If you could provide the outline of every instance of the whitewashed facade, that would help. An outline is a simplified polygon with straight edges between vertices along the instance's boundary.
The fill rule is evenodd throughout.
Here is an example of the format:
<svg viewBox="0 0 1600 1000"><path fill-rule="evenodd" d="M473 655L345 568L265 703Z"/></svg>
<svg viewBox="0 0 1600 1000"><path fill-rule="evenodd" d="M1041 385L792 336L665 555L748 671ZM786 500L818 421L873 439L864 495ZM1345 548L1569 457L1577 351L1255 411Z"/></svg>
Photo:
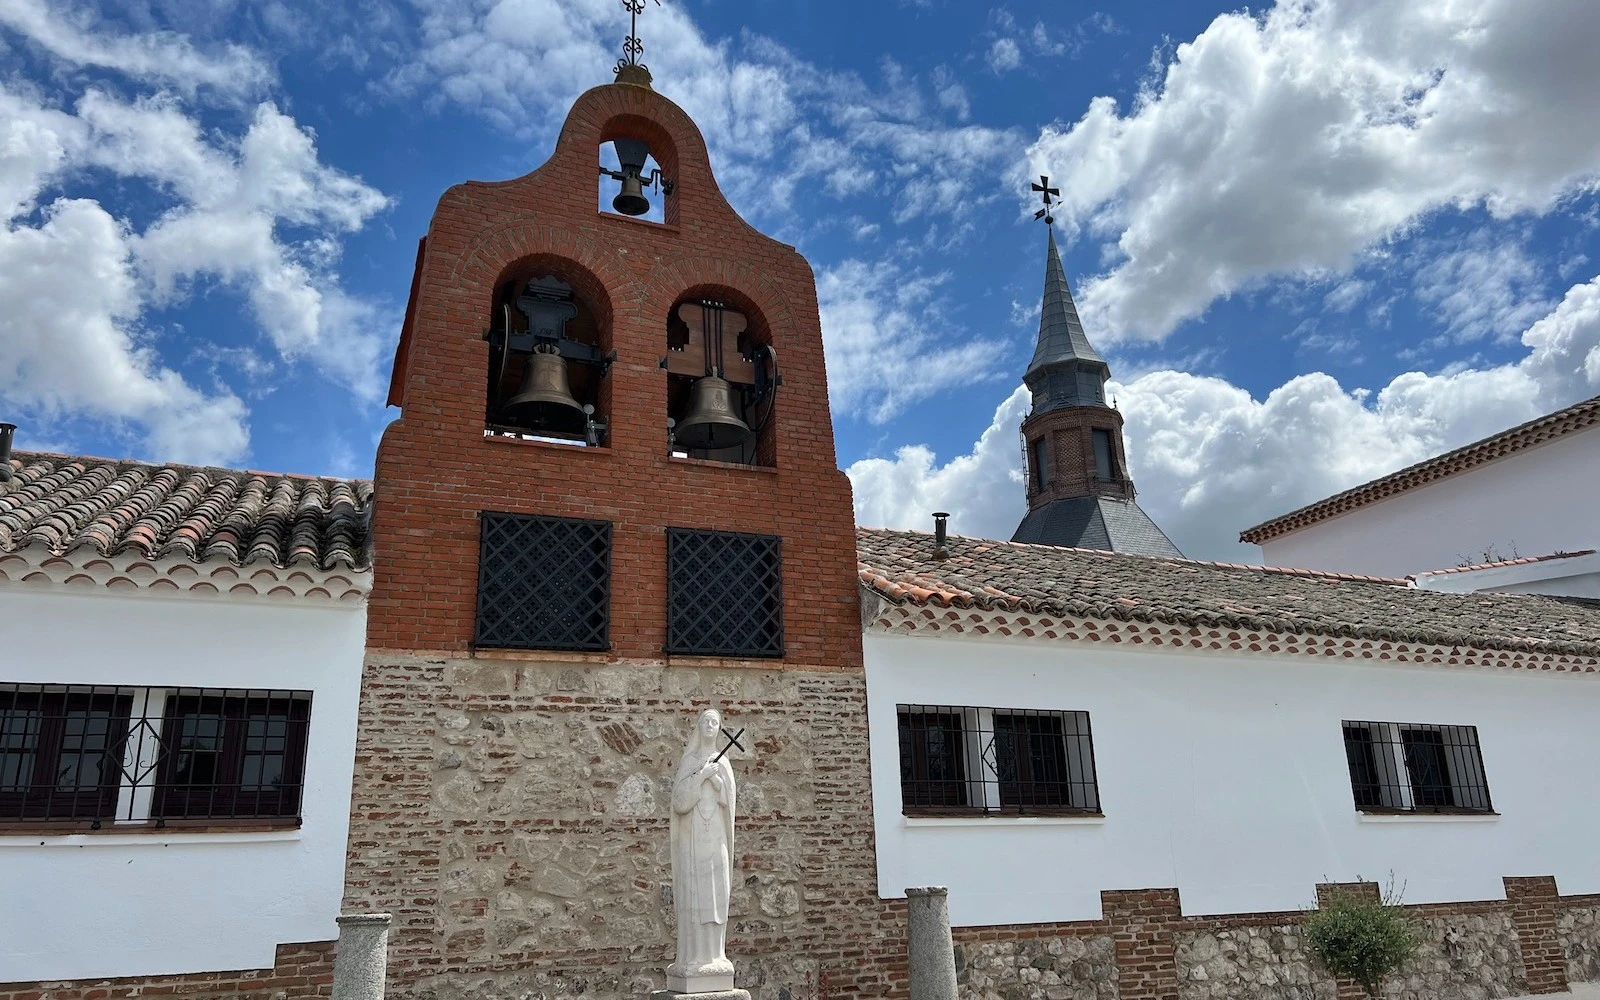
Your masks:
<svg viewBox="0 0 1600 1000"><path fill-rule="evenodd" d="M366 531L370 483L24 453L0 477L0 618L7 622L5 654L0 660L0 943L0 981L171 983L201 973L272 974L281 946L334 939L343 885L370 573ZM321 956L292 949L294 968L312 968Z"/></svg>
<svg viewBox="0 0 1600 1000"><path fill-rule="evenodd" d="M1500 458L1265 538L1260 543L1262 564L1374 575L1400 577L1462 565L1600 548L1600 455L1600 426L1593 426L1517 450Z"/></svg>
<svg viewBox="0 0 1600 1000"><path fill-rule="evenodd" d="M216 592L254 574L232 568L170 564L152 578L182 580L186 588L109 587L95 576L128 580L103 559L42 559L0 556L0 616L11 623L0 683L51 690L64 686L120 686L155 705L169 693L186 689L283 689L306 693L311 701L299 822L278 828L154 827L146 802L130 802L124 787L116 817L95 829L37 831L29 822L0 825L0 882L9 898L29 904L0 906L0 968L15 981L162 975L272 967L277 943L331 939L341 897L365 623L363 578L357 573L334 574L339 597ZM152 707L145 715L160 724L160 710Z"/></svg>
<svg viewBox="0 0 1600 1000"><path fill-rule="evenodd" d="M864 635L880 895L899 898L907 886L948 885L952 921L960 927L1101 918L1101 891L1176 886L1186 913L1210 914L1301 909L1313 905L1318 882L1397 879L1413 904L1503 898L1502 875L1554 874L1565 893L1600 893L1600 857L1592 848L1600 820L1600 790L1591 763L1600 753L1600 676L1515 669L1487 669L1252 653L1136 649L1124 644L999 636L895 635L873 627ZM1088 712L1102 816L908 816L903 804L896 708L905 705ZM1342 728L1349 719L1476 727L1493 811L1484 815L1368 814L1355 808Z"/></svg>

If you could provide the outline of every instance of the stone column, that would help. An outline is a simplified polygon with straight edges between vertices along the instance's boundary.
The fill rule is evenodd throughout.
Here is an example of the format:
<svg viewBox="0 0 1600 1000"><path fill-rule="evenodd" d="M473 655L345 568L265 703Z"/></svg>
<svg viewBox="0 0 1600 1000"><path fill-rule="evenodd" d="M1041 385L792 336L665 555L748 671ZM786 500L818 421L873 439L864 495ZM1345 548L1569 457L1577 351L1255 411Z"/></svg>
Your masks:
<svg viewBox="0 0 1600 1000"><path fill-rule="evenodd" d="M388 933L392 918L389 913L344 914L337 918L339 932L334 961L333 1000L382 1000L385 990Z"/></svg>
<svg viewBox="0 0 1600 1000"><path fill-rule="evenodd" d="M909 913L909 972L911 1000L957 1000L957 978L952 937L947 905L948 889L944 887L906 888Z"/></svg>

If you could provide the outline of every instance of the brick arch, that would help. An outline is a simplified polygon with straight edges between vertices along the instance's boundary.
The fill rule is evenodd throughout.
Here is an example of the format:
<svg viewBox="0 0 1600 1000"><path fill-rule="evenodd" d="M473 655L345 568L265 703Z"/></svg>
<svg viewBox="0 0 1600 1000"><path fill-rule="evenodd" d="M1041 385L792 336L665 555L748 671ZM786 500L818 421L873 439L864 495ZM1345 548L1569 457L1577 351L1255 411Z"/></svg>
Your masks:
<svg viewBox="0 0 1600 1000"><path fill-rule="evenodd" d="M613 335L613 316L612 293L606 282L589 267L579 261L565 255L546 252L535 252L507 262L487 289L490 303L496 291L514 277L519 279L536 274L553 275L571 286L575 296L593 311L600 334L602 350L608 349Z"/></svg>
<svg viewBox="0 0 1600 1000"><path fill-rule="evenodd" d="M746 265L723 258L698 257L679 260L659 267L652 275L646 300L641 304L649 316L659 317L663 326L671 309L679 302L692 296L704 295L724 301L746 315L751 321L752 330L761 329L770 344L772 331L795 329L798 315L784 290L766 275Z"/></svg>
<svg viewBox="0 0 1600 1000"><path fill-rule="evenodd" d="M508 220L481 230L465 243L452 269L451 284L456 291L469 296L476 294L483 297L486 307L503 277L520 262L536 257L569 262L585 283L593 280L596 292L587 296L598 306L603 299L603 323L610 327L618 309L628 310L618 301L629 297L628 293L636 282L613 250L570 229L540 223L533 218L523 217Z"/></svg>

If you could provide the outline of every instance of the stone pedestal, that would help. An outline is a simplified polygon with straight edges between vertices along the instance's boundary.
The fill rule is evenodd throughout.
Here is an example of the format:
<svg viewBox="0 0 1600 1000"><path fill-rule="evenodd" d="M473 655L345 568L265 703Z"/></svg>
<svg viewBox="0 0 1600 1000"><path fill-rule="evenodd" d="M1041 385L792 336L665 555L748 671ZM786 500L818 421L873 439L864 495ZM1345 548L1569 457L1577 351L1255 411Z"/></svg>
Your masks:
<svg viewBox="0 0 1600 1000"><path fill-rule="evenodd" d="M911 1000L956 1000L958 987L947 901L948 891L945 887L907 888L909 919L908 935L910 994Z"/></svg>
<svg viewBox="0 0 1600 1000"><path fill-rule="evenodd" d="M337 919L339 931L334 960L333 1000L383 1000L385 986L388 933L392 918L387 912L340 915Z"/></svg>
<svg viewBox="0 0 1600 1000"><path fill-rule="evenodd" d="M690 993L685 993L670 989L651 991L650 1000L751 1000L750 992L740 989L732 989L708 992Z"/></svg>

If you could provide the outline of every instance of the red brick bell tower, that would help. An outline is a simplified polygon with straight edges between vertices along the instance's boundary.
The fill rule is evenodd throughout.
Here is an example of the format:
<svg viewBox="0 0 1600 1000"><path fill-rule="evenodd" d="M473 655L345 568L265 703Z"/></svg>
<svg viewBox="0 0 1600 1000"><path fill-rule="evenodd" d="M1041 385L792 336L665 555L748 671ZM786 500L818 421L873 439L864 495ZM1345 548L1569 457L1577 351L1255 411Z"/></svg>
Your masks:
<svg viewBox="0 0 1600 1000"><path fill-rule="evenodd" d="M661 986L673 939L665 782L697 711L711 704L749 734L731 757L740 781L739 840L728 955L758 999L814 994L824 978L840 996L888 995L903 946L877 897L850 483L836 465L813 273L799 252L750 228L719 193L701 133L681 109L646 85L617 83L589 90L573 105L548 162L516 180L457 184L443 195L420 247L389 398L401 414L385 431L375 466L374 566L346 889L349 909L392 911L390 989L396 996L459 995L476 990L623 998ZM608 143L620 158L625 208L659 217L657 222L605 210L600 165Z"/></svg>

